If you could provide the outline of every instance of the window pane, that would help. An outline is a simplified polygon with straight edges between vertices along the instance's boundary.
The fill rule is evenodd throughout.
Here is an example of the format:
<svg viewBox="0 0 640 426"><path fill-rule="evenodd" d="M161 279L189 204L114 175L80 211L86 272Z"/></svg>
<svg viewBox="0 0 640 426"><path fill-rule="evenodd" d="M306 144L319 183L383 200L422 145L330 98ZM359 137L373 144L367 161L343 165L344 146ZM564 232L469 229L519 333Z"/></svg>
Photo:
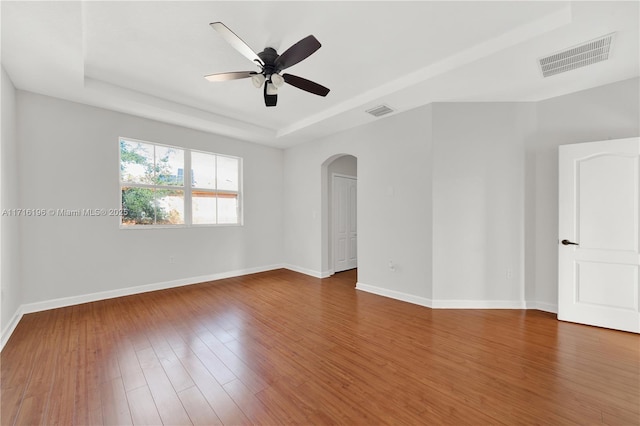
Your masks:
<svg viewBox="0 0 640 426"><path fill-rule="evenodd" d="M120 165L121 177L122 182L138 183L149 184L153 183L154 146L150 144L120 140L120 157L121 161Z"/></svg>
<svg viewBox="0 0 640 426"><path fill-rule="evenodd" d="M156 178L156 183L160 185L173 185L184 186L184 150L168 147L156 146L156 162L155 166Z"/></svg>
<svg viewBox="0 0 640 426"><path fill-rule="evenodd" d="M156 189L156 223L160 225L167 225L184 224L184 191L180 190Z"/></svg>
<svg viewBox="0 0 640 426"><path fill-rule="evenodd" d="M146 188L122 187L122 209L126 211L126 214L122 216L121 221L122 225L128 226L133 225L153 225L155 222L155 201L154 189Z"/></svg>
<svg viewBox="0 0 640 426"><path fill-rule="evenodd" d="M237 196L227 196L223 195L218 198L218 224L234 224L238 223L238 200Z"/></svg>
<svg viewBox="0 0 640 426"><path fill-rule="evenodd" d="M241 160L238 158L203 152L195 152L185 149L123 139L119 139L120 149L120 171L122 207L126 213L121 219L122 226L159 225L240 224L240 174ZM191 168L190 182L185 182L185 155L189 155L188 162ZM185 202L190 202L190 218L185 217Z"/></svg>
<svg viewBox="0 0 640 426"><path fill-rule="evenodd" d="M215 155L196 152L192 152L192 183L193 187L202 188L215 189L216 180L216 162Z"/></svg>
<svg viewBox="0 0 640 426"><path fill-rule="evenodd" d="M238 191L239 185L238 179L239 173L239 162L237 158L218 156L217 161L217 180L218 188L216 189L225 190Z"/></svg>
<svg viewBox="0 0 640 426"><path fill-rule="evenodd" d="M192 191L192 224L216 224L217 197L215 197L215 193L203 191Z"/></svg>

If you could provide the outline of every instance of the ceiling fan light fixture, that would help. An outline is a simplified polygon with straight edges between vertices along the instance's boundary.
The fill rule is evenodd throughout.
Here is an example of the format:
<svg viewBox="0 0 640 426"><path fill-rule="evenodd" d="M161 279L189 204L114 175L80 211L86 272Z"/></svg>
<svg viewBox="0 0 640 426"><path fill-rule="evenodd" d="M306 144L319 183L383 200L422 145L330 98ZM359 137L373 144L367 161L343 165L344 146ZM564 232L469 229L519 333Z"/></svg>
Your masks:
<svg viewBox="0 0 640 426"><path fill-rule="evenodd" d="M273 84L271 82L267 82L266 90L266 94L269 95L277 95L277 87Z"/></svg>
<svg viewBox="0 0 640 426"><path fill-rule="evenodd" d="M254 86L254 87L258 88L262 87L262 85L265 81L265 76L262 74L256 74L251 77L251 79Z"/></svg>
<svg viewBox="0 0 640 426"><path fill-rule="evenodd" d="M285 82L284 78L280 75L278 74L272 74L271 77L271 82L275 88L279 88L283 86Z"/></svg>

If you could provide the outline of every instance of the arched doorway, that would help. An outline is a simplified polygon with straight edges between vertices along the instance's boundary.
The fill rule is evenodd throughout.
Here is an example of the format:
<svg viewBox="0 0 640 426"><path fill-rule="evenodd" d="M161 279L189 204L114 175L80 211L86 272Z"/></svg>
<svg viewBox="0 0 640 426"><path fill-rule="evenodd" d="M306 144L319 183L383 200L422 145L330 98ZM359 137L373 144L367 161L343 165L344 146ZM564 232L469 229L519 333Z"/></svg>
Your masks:
<svg viewBox="0 0 640 426"><path fill-rule="evenodd" d="M322 166L322 266L327 276L337 272L357 268L357 157L347 154L339 154L331 157L324 162Z"/></svg>

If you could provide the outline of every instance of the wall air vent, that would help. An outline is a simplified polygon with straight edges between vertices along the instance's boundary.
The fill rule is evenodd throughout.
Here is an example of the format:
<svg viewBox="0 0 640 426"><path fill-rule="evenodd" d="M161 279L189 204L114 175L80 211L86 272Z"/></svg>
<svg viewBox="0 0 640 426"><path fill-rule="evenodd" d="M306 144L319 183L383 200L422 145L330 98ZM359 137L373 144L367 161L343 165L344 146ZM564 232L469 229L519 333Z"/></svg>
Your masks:
<svg viewBox="0 0 640 426"><path fill-rule="evenodd" d="M394 112L394 110L386 105L380 105L365 111L368 113L376 117L378 117Z"/></svg>
<svg viewBox="0 0 640 426"><path fill-rule="evenodd" d="M539 59L539 62L543 77L547 77L597 63L608 59L615 32L587 42L564 50Z"/></svg>

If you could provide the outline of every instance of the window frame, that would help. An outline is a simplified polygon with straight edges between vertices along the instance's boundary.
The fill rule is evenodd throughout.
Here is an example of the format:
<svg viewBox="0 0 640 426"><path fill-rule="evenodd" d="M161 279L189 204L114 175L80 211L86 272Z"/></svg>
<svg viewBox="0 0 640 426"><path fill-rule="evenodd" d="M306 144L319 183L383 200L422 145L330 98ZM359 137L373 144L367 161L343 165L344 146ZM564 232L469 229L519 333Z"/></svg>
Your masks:
<svg viewBox="0 0 640 426"><path fill-rule="evenodd" d="M166 229L200 227L225 227L244 226L243 189L243 158L237 156L166 144L120 136L118 140L118 182L119 188L118 203L122 209L122 190L126 187L131 187L157 189L167 189L182 190L184 194L183 200L184 224L157 224L145 225L139 224L125 225L122 220L123 216L119 216L119 229ZM121 141L132 143L141 143L158 147L175 149L183 151L183 186L134 183L130 183L122 181ZM215 194L224 193L237 194L237 223L204 223L194 224L192 210L192 195L194 190L203 190L193 186L191 159L192 152L214 156L216 163L216 189L204 189ZM237 191L219 190L217 182L217 165L218 157L234 158L238 163L237 173L238 185ZM216 221L218 221L218 208L216 202Z"/></svg>

